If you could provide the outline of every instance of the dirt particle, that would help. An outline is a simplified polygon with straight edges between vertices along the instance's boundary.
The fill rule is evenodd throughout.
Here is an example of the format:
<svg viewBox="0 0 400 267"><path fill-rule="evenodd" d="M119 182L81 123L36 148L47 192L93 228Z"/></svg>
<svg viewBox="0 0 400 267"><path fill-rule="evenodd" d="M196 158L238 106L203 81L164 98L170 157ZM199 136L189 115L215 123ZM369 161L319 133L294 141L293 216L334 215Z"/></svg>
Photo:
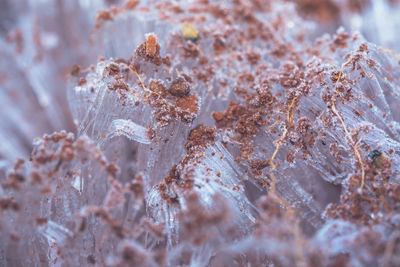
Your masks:
<svg viewBox="0 0 400 267"><path fill-rule="evenodd" d="M172 83L169 89L169 92L174 96L180 97L184 97L188 95L190 92L190 86L187 81L183 78L176 78Z"/></svg>
<svg viewBox="0 0 400 267"><path fill-rule="evenodd" d="M202 147L207 146L213 143L216 135L216 131L215 128L207 127L202 124L201 124L196 127L196 128L192 129L188 137L187 143L185 144L186 150L190 150L195 147L202 146Z"/></svg>
<svg viewBox="0 0 400 267"><path fill-rule="evenodd" d="M125 5L125 8L129 10L135 10L136 6L137 7L140 2L139 0L128 0Z"/></svg>
<svg viewBox="0 0 400 267"><path fill-rule="evenodd" d="M147 55L152 57L155 56L157 47L157 39L155 35L153 34L148 34L146 41L146 53Z"/></svg>
<svg viewBox="0 0 400 267"><path fill-rule="evenodd" d="M40 226L47 223L48 221L48 219L46 218L36 218L36 223L39 227Z"/></svg>
<svg viewBox="0 0 400 267"><path fill-rule="evenodd" d="M81 68L79 65L75 64L74 66L73 64L70 74L71 76L75 76L75 77L79 76Z"/></svg>
<svg viewBox="0 0 400 267"><path fill-rule="evenodd" d="M87 262L90 264L96 264L96 260L94 256L92 255L88 255L87 258Z"/></svg>
<svg viewBox="0 0 400 267"><path fill-rule="evenodd" d="M193 95L189 95L189 96L178 99L176 103L177 107L178 107L184 111L186 111L192 114L193 115L197 114L198 108L197 104L198 100L198 98L197 97Z"/></svg>

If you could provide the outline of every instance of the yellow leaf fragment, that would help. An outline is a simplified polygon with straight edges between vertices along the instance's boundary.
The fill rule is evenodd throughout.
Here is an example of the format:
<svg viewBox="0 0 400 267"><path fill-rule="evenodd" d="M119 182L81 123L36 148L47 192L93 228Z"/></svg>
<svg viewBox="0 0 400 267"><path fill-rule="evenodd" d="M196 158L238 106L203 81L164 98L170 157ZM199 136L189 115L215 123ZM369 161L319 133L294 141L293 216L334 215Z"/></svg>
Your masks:
<svg viewBox="0 0 400 267"><path fill-rule="evenodd" d="M182 33L185 39L187 39L194 40L198 38L199 34L199 32L195 27L188 23L184 23L182 27Z"/></svg>

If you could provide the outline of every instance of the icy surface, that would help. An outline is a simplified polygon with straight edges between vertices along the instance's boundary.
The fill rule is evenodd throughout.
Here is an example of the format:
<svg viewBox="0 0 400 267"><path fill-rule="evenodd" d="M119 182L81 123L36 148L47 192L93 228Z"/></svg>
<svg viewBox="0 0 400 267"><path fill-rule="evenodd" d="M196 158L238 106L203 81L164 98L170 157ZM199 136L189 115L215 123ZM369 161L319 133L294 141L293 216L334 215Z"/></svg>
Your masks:
<svg viewBox="0 0 400 267"><path fill-rule="evenodd" d="M140 1L8 1L0 3L0 100L2 105L0 127L0 266L398 266L400 262L400 59L397 53L400 4L395 1L305 1L161 1L152 2ZM381 17L390 17L386 24Z"/></svg>

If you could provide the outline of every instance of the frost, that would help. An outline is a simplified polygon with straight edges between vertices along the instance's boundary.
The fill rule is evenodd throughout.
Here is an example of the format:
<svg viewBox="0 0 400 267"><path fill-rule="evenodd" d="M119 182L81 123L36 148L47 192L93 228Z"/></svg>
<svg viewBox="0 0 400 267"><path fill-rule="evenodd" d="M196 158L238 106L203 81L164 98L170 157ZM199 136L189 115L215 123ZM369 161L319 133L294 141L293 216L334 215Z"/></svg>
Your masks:
<svg viewBox="0 0 400 267"><path fill-rule="evenodd" d="M26 6L6 0L0 4L0 74L0 245L0 266L386 266L399 266L400 158L400 59L398 53L399 4L394 1L280 1L101 1L32 1Z"/></svg>
<svg viewBox="0 0 400 267"><path fill-rule="evenodd" d="M43 226L43 234L47 239L50 245L53 242L60 245L63 243L66 238L71 237L73 233L64 227L52 221L48 221L46 226Z"/></svg>
<svg viewBox="0 0 400 267"><path fill-rule="evenodd" d="M145 128L129 120L125 120L119 119L113 121L112 124L110 132L108 136L111 138L115 136L123 135L130 139L130 140L145 144L150 144L151 140L148 137L148 129Z"/></svg>

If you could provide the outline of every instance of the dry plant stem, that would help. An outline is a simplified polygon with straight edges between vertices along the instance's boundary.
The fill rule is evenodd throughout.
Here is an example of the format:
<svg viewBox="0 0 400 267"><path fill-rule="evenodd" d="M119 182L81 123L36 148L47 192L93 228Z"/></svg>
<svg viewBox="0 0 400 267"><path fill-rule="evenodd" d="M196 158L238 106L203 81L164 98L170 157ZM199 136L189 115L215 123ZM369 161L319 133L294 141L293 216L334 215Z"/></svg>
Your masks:
<svg viewBox="0 0 400 267"><path fill-rule="evenodd" d="M331 109L334 114L338 117L344 130L349 143L353 149L356 156L356 161L357 159L361 167L361 181L360 190L362 190L364 186L365 180L365 169L363 161L362 162L361 152L358 146L358 142L355 142L352 137L349 131L348 130L343 118L338 111L336 107L336 103L335 100L338 93L337 88L338 82L340 81L343 74L344 67L350 63L351 61L351 56L350 59L344 63L342 64L337 80L336 80L334 89L334 93L332 97L331 104L332 108Z"/></svg>
<svg viewBox="0 0 400 267"><path fill-rule="evenodd" d="M79 70L79 73L84 74L82 73L86 73L93 70L93 67L91 66L88 67L82 70ZM71 73L69 73L64 77L69 78L72 76Z"/></svg>
<svg viewBox="0 0 400 267"><path fill-rule="evenodd" d="M385 49L381 48L378 50L381 50L383 52L392 54L398 61L400 65L400 56L398 56L396 52L390 49Z"/></svg>
<svg viewBox="0 0 400 267"><path fill-rule="evenodd" d="M274 173L275 168L276 170L276 164L275 166L274 160L281 146L282 141L283 142L287 135L287 130L286 127L283 131L283 135L282 136L276 143L276 147L274 152L272 156L271 157L270 162L271 168L269 172L272 179L270 191L273 194L275 194L276 184L276 177Z"/></svg>
<svg viewBox="0 0 400 267"><path fill-rule="evenodd" d="M270 129L271 129L279 123L282 118L282 117L283 116L279 115L278 119L271 125L267 128Z"/></svg>
<svg viewBox="0 0 400 267"><path fill-rule="evenodd" d="M287 113L287 119L285 127L283 131L282 137L277 141L276 140L276 145L275 150L272 155L270 161L271 168L269 172L272 179L270 192L275 195L276 183L276 177L274 173L275 168L276 170L276 164L275 166L274 160L278 152L281 147L281 144L285 139L287 135L288 131L287 132L288 126L290 126L293 122L293 113L295 105L295 103L299 97L300 96L296 96L292 101Z"/></svg>
<svg viewBox="0 0 400 267"><path fill-rule="evenodd" d="M154 94L158 96L162 99L166 101L165 102L169 105L173 107L174 106L159 94L156 92L154 92L148 89L147 88L144 84L140 76L137 72L138 71L133 70L129 65L125 64L124 64L130 71L136 75L139 80L140 83L143 89L144 90L149 93L152 94Z"/></svg>

